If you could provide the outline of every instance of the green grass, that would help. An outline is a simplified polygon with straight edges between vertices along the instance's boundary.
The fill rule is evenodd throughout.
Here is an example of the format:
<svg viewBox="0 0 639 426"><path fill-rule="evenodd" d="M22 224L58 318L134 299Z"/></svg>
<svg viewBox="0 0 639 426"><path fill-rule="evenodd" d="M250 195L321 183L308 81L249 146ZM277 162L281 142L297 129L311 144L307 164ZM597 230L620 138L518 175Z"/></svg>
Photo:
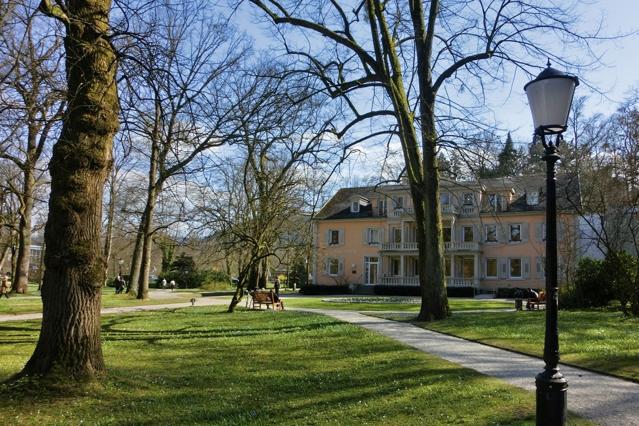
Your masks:
<svg viewBox="0 0 639 426"><path fill-rule="evenodd" d="M598 310L586 311L559 311L559 328L561 360L564 362L629 379L639 382L639 319L625 318L621 313ZM454 315L443 321L428 323L414 323L425 328L446 333L503 348L514 350L539 357L543 356L543 348L545 324L545 311L521 311L519 312L489 312ZM406 316L396 315L379 315L388 319L407 320Z"/></svg>
<svg viewBox="0 0 639 426"><path fill-rule="evenodd" d="M102 307L105 308L177 303L189 301L192 297L200 297L199 290L182 290L169 293L165 293L166 297L161 298L157 297L151 291L151 298L146 300L137 300L134 295L128 294L121 294L115 295L113 288L105 287L102 291ZM9 299L3 298L0 299L0 314L12 314L35 313L42 312L42 301L39 292L37 292L37 287L33 288L30 286L28 294L11 294Z"/></svg>
<svg viewBox="0 0 639 426"><path fill-rule="evenodd" d="M285 307L313 308L320 309L350 310L363 311L387 311L410 312L418 312L420 307L419 303L348 303L329 301L337 297L327 296L315 296L317 297L293 298L288 298L284 297ZM513 303L500 301L453 298L448 298L449 306L453 312L473 310L514 308ZM382 302L390 298L382 296L352 296L347 298L340 298L345 300L361 298L363 300L373 300L377 299ZM401 300L400 296L393 299ZM406 299L415 299L413 298L403 298Z"/></svg>
<svg viewBox="0 0 639 426"><path fill-rule="evenodd" d="M322 316L302 313L241 311L226 315L218 309L204 307L103 317L103 347L108 371L98 384L67 394L34 390L28 393L0 387L3 403L0 413L0 424L27 425L71 424L164 425L316 424L429 425L462 424L474 425L534 423L534 394L415 350L363 329ZM0 381L19 370L33 350L39 327L39 322L0 323ZM571 424L589 424L572 417Z"/></svg>

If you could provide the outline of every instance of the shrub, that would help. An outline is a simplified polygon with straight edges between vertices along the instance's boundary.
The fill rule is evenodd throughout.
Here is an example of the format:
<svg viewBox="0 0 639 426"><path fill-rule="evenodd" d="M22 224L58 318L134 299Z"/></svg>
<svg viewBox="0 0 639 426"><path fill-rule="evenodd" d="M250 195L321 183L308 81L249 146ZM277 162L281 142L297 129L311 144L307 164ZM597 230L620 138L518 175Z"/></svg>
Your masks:
<svg viewBox="0 0 639 426"><path fill-rule="evenodd" d="M457 297L471 297L471 298L475 296L475 288L473 287L447 287L447 296L452 298Z"/></svg>
<svg viewBox="0 0 639 426"><path fill-rule="evenodd" d="M307 285L300 288L300 293L308 295L320 295L343 294L350 294L352 291L348 285Z"/></svg>
<svg viewBox="0 0 639 426"><path fill-rule="evenodd" d="M410 296L421 296L420 286L382 286L378 285L374 287L374 293L378 295ZM475 289L472 287L447 287L447 297L474 297L475 293Z"/></svg>
<svg viewBox="0 0 639 426"><path fill-rule="evenodd" d="M605 273L603 261L587 258L583 258L579 262L575 276L574 289L574 295L570 295L570 293L566 291L566 297L575 299L572 301L568 300L568 302L576 303L580 307L599 307L606 306L613 297L613 291L609 274Z"/></svg>
<svg viewBox="0 0 639 426"><path fill-rule="evenodd" d="M608 255L603 263L603 273L611 286L614 297L619 300L623 313L639 316L639 260L626 252L616 252Z"/></svg>
<svg viewBox="0 0 639 426"><path fill-rule="evenodd" d="M390 286L378 285L373 287L375 294L380 295L410 296L421 296L420 287L410 286Z"/></svg>

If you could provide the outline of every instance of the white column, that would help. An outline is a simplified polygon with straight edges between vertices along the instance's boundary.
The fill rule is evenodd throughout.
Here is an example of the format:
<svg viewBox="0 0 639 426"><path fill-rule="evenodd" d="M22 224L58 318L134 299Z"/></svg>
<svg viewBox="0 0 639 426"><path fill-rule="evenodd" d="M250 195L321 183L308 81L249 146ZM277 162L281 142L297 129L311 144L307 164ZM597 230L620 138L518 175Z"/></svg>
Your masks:
<svg viewBox="0 0 639 426"><path fill-rule="evenodd" d="M450 273L451 277L451 280L452 282L455 277L455 258L454 254L451 253L450 260L451 269Z"/></svg>
<svg viewBox="0 0 639 426"><path fill-rule="evenodd" d="M476 252L474 255L474 270L473 285L474 283L474 282L479 280L480 276L479 260L479 256Z"/></svg>
<svg viewBox="0 0 639 426"><path fill-rule="evenodd" d="M405 272L405 257L404 255L400 255L400 275L402 278L402 282L406 275Z"/></svg>

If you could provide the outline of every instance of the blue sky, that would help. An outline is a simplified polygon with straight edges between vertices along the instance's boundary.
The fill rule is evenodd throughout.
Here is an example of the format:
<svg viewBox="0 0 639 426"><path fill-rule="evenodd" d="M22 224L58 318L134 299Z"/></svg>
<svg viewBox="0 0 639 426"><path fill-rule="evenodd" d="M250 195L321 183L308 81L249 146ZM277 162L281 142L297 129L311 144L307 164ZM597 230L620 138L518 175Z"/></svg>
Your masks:
<svg viewBox="0 0 639 426"><path fill-rule="evenodd" d="M615 111L619 102L623 101L634 88L639 88L639 36L635 34L620 39L603 41L597 44L597 50L603 54L603 62L598 69L594 69L579 77L588 79L603 95L593 91L585 85L578 86L575 96L589 96L587 108L589 113L602 113L609 114ZM583 6L583 30L589 30L596 27L603 16L604 22L604 33L611 35L622 33L630 33L639 29L639 0L598 0ZM495 93L491 105L498 119L520 139L529 140L532 132L532 121L523 89L526 80L523 76L513 84L512 93L509 93L509 88L504 88L503 93Z"/></svg>
<svg viewBox="0 0 639 426"><path fill-rule="evenodd" d="M594 50L603 56L601 65L578 76L594 86L600 93L592 90L584 83L577 88L576 96L589 96L586 114L602 113L609 114L615 111L619 102L623 101L634 88L639 88L639 35L633 34L622 38L602 41L595 43ZM489 94L487 104L495 121L505 130L501 140L505 139L505 131L510 129L516 142L528 143L531 139L532 131L532 120L523 88L528 79L524 74L514 76L510 83L500 88L493 88ZM579 29L587 32L597 28L603 18L603 34L612 36L623 33L629 34L639 29L639 0L581 0L578 7L581 14L581 25ZM255 46L263 49L275 43L268 33L260 25L256 25L256 16L261 16L259 11L245 3L235 17L238 27L256 39ZM383 151L378 145L377 149L368 149L369 154L347 168L362 171L366 169L372 156ZM573 73L573 70L563 70Z"/></svg>

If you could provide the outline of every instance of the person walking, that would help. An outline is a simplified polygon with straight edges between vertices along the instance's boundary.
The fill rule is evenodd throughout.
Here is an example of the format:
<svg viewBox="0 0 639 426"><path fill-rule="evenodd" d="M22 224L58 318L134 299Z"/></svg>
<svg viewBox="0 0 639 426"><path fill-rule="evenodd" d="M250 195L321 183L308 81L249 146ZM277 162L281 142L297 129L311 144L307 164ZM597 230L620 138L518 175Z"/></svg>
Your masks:
<svg viewBox="0 0 639 426"><path fill-rule="evenodd" d="M124 288L124 281L121 276L122 275L118 275L115 280L115 294L119 294L123 292Z"/></svg>
<svg viewBox="0 0 639 426"><path fill-rule="evenodd" d="M275 294L279 297L280 287L280 281L278 277L276 277L274 285Z"/></svg>
<svg viewBox="0 0 639 426"><path fill-rule="evenodd" d="M9 298L9 294L11 287L11 283L9 277L9 273L2 275L2 281L0 285L0 299L3 295L4 296L8 299Z"/></svg>

